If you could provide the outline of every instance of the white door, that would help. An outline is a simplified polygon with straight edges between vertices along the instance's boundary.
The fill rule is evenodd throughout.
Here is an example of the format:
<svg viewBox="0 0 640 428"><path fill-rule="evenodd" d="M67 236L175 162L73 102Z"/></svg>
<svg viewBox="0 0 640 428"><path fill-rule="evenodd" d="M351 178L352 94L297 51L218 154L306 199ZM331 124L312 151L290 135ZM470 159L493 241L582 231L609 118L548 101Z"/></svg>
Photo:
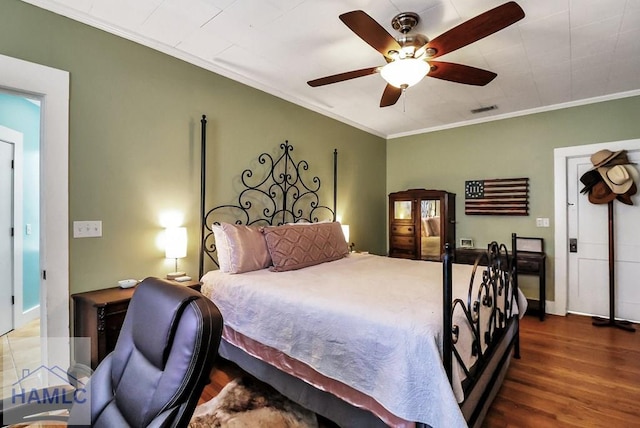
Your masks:
<svg viewBox="0 0 640 428"><path fill-rule="evenodd" d="M12 301L14 280L13 271L13 236L15 232L13 229L13 170L12 165L14 149L13 144L0 140L0 334L4 334L13 329L13 299Z"/></svg>
<svg viewBox="0 0 640 428"><path fill-rule="evenodd" d="M593 204L589 202L587 195L579 193L583 186L579 178L592 167L589 155L569 159L567 167L568 237L577 239L577 252L568 252L568 303L567 308L569 312L593 315L609 318L609 255L608 204ZM640 321L640 249L640 193L632 196L633 206L626 205L616 199L613 204L614 244L615 312L616 318L634 321ZM640 166L640 147L630 147L627 151L629 160L636 163L635 167Z"/></svg>

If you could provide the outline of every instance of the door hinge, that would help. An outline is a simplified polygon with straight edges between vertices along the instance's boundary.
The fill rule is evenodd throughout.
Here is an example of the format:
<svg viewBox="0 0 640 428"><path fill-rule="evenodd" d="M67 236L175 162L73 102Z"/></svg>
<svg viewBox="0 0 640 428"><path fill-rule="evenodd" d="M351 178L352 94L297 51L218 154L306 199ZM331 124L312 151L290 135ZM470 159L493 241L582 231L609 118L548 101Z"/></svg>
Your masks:
<svg viewBox="0 0 640 428"><path fill-rule="evenodd" d="M11 227L10 236L13 237L14 235L14 227Z"/></svg>
<svg viewBox="0 0 640 428"><path fill-rule="evenodd" d="M15 297L13 294L11 297L11 304L14 305L15 303Z"/></svg>
<svg viewBox="0 0 640 428"><path fill-rule="evenodd" d="M44 280L46 280L47 279L46 274L46 270L43 270L43 275L42 273L43 279Z"/></svg>
<svg viewBox="0 0 640 428"><path fill-rule="evenodd" d="M14 169L14 160L11 160L11 169Z"/></svg>

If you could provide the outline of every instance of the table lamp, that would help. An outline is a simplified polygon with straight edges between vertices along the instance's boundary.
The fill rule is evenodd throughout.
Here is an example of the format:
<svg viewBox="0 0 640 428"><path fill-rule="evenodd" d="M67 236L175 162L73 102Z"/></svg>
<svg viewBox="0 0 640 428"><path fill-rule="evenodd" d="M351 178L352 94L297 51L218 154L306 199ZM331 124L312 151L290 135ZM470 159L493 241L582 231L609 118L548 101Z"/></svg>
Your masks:
<svg viewBox="0 0 640 428"><path fill-rule="evenodd" d="M346 241L349 247L349 251L352 252L353 250L354 244L349 242L350 240L350 230L349 225L341 225L344 237L345 237L345 241Z"/></svg>
<svg viewBox="0 0 640 428"><path fill-rule="evenodd" d="M170 228L167 228L165 232L165 254L166 258L175 259L175 271L167 274L167 279L177 279L185 276L185 272L178 271L178 259L186 257L187 253L187 229L184 227L174 227Z"/></svg>

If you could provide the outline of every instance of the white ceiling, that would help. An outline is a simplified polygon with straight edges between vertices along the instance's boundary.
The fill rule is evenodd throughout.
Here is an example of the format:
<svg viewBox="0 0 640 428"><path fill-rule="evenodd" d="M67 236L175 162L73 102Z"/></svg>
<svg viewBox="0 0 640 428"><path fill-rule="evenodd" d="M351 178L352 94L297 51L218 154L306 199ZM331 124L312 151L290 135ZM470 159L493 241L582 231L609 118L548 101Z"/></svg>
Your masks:
<svg viewBox="0 0 640 428"><path fill-rule="evenodd" d="M420 14L421 21L415 30L432 39L449 29L481 13L506 2L501 0L125 0L23 0L35 5L148 46L383 137L394 137L579 104L640 94L640 0L516 0L526 13L525 19L497 33L439 58L496 72L498 77L484 87L469 86L428 77L408 90L393 107L379 108L379 101L386 82L378 74L315 88L306 85L308 80L342 72L385 64L382 56L345 26L337 17L344 12L361 9L375 19L392 35L398 35L389 22L396 13L410 11ZM496 104L499 109L474 115L469 110Z"/></svg>

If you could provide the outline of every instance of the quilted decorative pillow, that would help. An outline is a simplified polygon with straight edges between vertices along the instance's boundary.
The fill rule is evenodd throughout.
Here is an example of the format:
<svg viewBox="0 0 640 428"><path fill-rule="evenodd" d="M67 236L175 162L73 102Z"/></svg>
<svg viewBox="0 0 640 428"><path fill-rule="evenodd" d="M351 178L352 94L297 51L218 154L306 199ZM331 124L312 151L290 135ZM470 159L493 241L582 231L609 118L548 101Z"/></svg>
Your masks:
<svg viewBox="0 0 640 428"><path fill-rule="evenodd" d="M252 271L265 268L271 265L271 259L264 236L259 228L226 223L222 223L219 225L213 225L212 229L214 234L219 266L222 272L231 273L240 273Z"/></svg>
<svg viewBox="0 0 640 428"><path fill-rule="evenodd" d="M427 219L430 235L431 236L439 236L440 234L440 218L441 217L437 216L435 217L431 217Z"/></svg>
<svg viewBox="0 0 640 428"><path fill-rule="evenodd" d="M279 272L298 269L346 257L349 251L340 223L335 222L317 223L303 227L292 225L286 225L275 227L265 227L263 231L273 264L270 270Z"/></svg>
<svg viewBox="0 0 640 428"><path fill-rule="evenodd" d="M421 236L426 237L430 236L431 232L428 223L428 219L426 218L421 218Z"/></svg>

